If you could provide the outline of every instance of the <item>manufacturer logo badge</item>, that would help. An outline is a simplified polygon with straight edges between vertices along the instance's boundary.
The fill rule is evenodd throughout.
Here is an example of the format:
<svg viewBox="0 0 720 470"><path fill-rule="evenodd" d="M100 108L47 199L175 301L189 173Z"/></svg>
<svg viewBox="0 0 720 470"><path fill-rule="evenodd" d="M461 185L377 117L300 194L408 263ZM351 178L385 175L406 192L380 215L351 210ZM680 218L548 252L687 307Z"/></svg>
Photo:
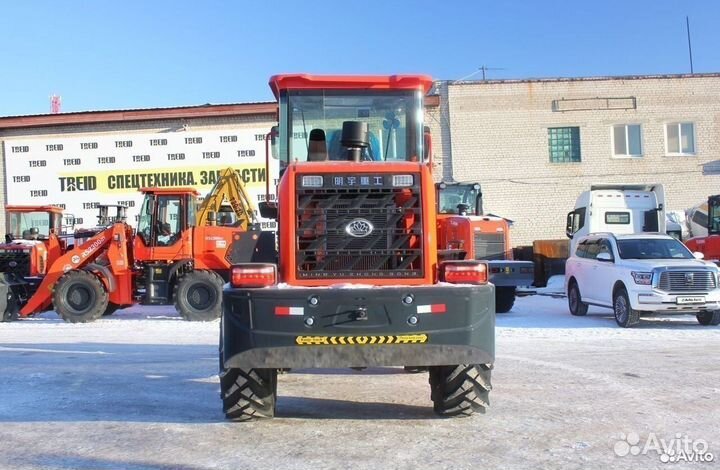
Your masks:
<svg viewBox="0 0 720 470"><path fill-rule="evenodd" d="M686 273L685 276L685 281L686 285L692 285L694 280L694 274L692 273Z"/></svg>
<svg viewBox="0 0 720 470"><path fill-rule="evenodd" d="M345 230L347 234L353 237L360 238L365 237L369 235L373 232L374 228L371 222L365 219L359 218L353 220L346 225Z"/></svg>

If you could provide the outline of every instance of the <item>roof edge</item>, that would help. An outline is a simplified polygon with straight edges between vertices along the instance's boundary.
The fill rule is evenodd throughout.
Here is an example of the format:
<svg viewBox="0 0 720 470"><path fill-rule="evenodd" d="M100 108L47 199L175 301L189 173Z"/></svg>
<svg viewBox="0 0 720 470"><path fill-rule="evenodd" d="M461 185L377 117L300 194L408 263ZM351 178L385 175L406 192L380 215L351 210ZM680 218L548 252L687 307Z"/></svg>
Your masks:
<svg viewBox="0 0 720 470"><path fill-rule="evenodd" d="M67 113L14 116L0 117L0 129L72 125L127 121L147 121L171 119L182 119L260 114L275 114L277 110L277 102L258 102L252 103L189 106L166 108L156 108L98 111L87 111Z"/></svg>

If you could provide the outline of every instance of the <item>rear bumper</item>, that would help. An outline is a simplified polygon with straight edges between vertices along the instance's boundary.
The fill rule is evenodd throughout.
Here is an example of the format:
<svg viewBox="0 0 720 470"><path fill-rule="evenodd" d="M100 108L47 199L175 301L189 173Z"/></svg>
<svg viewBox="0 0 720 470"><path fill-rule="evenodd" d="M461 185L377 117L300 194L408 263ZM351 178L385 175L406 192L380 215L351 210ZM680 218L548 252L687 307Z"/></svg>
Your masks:
<svg viewBox="0 0 720 470"><path fill-rule="evenodd" d="M493 285L476 286L443 284L429 287L295 288L235 289L227 288L224 293L222 326L223 360L226 367L251 368L305 368L384 366L416 366L493 363L495 350L494 328L495 324ZM408 296L412 296L412 303L402 302Z"/></svg>
<svg viewBox="0 0 720 470"><path fill-rule="evenodd" d="M649 311L667 313L694 313L704 311L709 311L720 310L720 290L717 289L709 292L674 294L670 294L656 289L631 292L630 299L632 308L641 311ZM678 298L684 299L692 303L683 303L678 301Z"/></svg>
<svg viewBox="0 0 720 470"><path fill-rule="evenodd" d="M533 284L534 280L534 264L529 261L517 261L493 260L487 261L489 272L489 281L495 285L500 287L513 286L529 286Z"/></svg>

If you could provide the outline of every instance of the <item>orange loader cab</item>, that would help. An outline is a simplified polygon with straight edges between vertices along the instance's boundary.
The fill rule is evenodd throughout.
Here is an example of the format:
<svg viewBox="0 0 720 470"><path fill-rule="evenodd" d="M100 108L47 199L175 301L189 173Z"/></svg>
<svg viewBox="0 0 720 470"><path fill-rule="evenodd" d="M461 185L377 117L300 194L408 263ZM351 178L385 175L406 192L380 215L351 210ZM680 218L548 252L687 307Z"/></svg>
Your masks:
<svg viewBox="0 0 720 470"><path fill-rule="evenodd" d="M534 279L534 268L532 263L527 261L514 261L510 236L510 221L502 217L484 213L481 186L477 183L452 183L443 182L436 184L437 196L437 214L438 252L442 259L481 260L488 262L489 281L496 285L496 313L508 312L514 303L517 286L530 286Z"/></svg>
<svg viewBox="0 0 720 470"><path fill-rule="evenodd" d="M708 217L707 226L708 236L703 236L693 237L685 241L686 246L691 250L703 253L705 259L720 264L720 195L709 196L707 205L708 209Z"/></svg>

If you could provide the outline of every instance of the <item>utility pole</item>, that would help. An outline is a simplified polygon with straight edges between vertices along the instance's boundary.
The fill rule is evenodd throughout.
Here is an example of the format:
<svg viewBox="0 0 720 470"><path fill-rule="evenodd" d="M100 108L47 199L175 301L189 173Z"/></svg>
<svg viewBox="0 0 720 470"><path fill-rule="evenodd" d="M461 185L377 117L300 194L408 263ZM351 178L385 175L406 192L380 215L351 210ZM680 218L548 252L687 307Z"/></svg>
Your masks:
<svg viewBox="0 0 720 470"><path fill-rule="evenodd" d="M690 29L689 22L689 16L686 16L686 21L687 37L689 53L690 69L690 73L693 74L694 72L693 61L691 43Z"/></svg>

